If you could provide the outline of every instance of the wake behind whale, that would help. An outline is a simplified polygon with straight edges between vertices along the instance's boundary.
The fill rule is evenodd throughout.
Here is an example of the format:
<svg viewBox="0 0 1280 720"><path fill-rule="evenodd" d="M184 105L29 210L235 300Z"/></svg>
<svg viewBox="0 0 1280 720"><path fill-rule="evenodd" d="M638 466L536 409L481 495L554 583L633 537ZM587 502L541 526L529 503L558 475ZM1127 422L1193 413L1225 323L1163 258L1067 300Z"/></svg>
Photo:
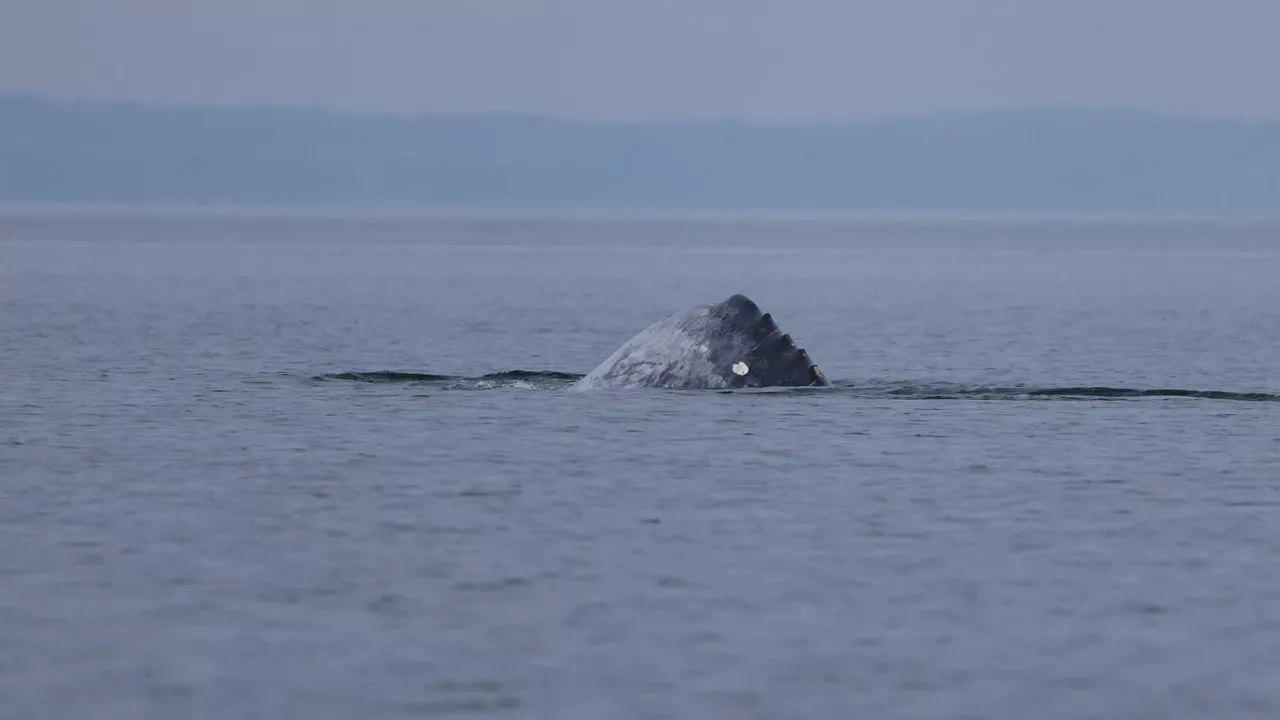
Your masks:
<svg viewBox="0 0 1280 720"><path fill-rule="evenodd" d="M346 380L364 383L406 383L448 390L482 390L522 386L535 389L640 388L712 389L729 393L745 389L774 388L802 390L814 386L829 387L839 395L864 399L929 400L1102 400L1175 399L1280 402L1280 393L1166 388L1134 388L1099 385L1029 386L970 386L934 381L887 381L871 379L831 382L801 348L746 296L738 294L718 303L699 306L676 313L640 331L588 374L546 370L511 370L470 377L389 370L330 373L311 377L316 381Z"/></svg>
<svg viewBox="0 0 1280 720"><path fill-rule="evenodd" d="M1111 401L1203 400L1280 403L1280 394L1268 392L1171 388L1144 388L1105 386L1012 386L970 385L932 381L838 380L831 380L829 390L839 396L855 400L896 401ZM312 382L346 381L363 384L403 386L445 391L489 391L506 389L549 390L555 391L573 388L585 375L581 373L541 370L512 370L475 376L449 375L410 371L376 370L329 373L300 378ZM806 389L796 387L769 394L786 397ZM738 393L733 388L716 391L726 394Z"/></svg>
<svg viewBox="0 0 1280 720"><path fill-rule="evenodd" d="M828 386L829 382L803 348L798 347L789 335L781 331L769 313L765 313L745 295L736 294L721 302L699 306L676 313L643 329L575 385L582 389L602 387L617 388L719 389Z"/></svg>

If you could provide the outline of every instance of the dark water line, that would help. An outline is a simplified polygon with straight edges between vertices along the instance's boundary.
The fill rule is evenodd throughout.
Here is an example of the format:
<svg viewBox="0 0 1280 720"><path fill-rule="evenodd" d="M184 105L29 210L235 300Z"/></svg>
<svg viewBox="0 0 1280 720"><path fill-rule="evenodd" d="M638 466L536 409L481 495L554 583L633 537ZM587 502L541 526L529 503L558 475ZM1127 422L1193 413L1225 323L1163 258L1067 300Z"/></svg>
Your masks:
<svg viewBox="0 0 1280 720"><path fill-rule="evenodd" d="M424 373L389 371L371 371L367 372L350 372L334 373L318 375L311 379L320 381L331 380L373 383L441 382L460 379L452 376Z"/></svg>
<svg viewBox="0 0 1280 720"><path fill-rule="evenodd" d="M1238 392L1203 390L1173 389L1135 389L1098 386L1100 387L1077 387L1040 389L1027 392L1031 396L1065 397L1120 398L1147 397L1181 397L1223 400L1276 402L1280 400L1280 395L1260 392Z"/></svg>
<svg viewBox="0 0 1280 720"><path fill-rule="evenodd" d="M791 388L771 389L766 392L829 392L866 398L887 398L929 400L969 399L1010 400L1046 399L1102 399L1183 398L1251 402L1280 402L1280 394L1261 392L1241 392L1168 388L1144 389L1106 386L1012 387L964 386L936 383L877 383L861 384L845 381L835 381L830 388ZM567 385L583 377L582 373L515 369L473 377L416 372L384 371L343 372L317 375L311 379L318 381L344 381L370 383L430 383L448 385L463 383L508 383L519 381L559 386ZM759 390L731 390L723 393L753 393Z"/></svg>
<svg viewBox="0 0 1280 720"><path fill-rule="evenodd" d="M313 380L322 381L333 380L372 383L393 383L507 381L521 380L532 381L575 381L583 376L579 374L550 371L534 371L517 369L508 371L491 373L476 377L415 372L387 371L347 372L316 375Z"/></svg>
<svg viewBox="0 0 1280 720"><path fill-rule="evenodd" d="M894 392L894 396L936 399L976 399L1009 400L1054 399L1063 400L1112 400L1154 398L1185 398L1251 402L1280 402L1280 395L1267 393L1218 391L1179 389L1143 389L1100 387L1066 387L1062 388L997 388L965 389L949 393Z"/></svg>
<svg viewBox="0 0 1280 720"><path fill-rule="evenodd" d="M1149 389L1101 386L1024 387L961 386L956 385L903 383L858 386L850 383L843 383L838 386L862 396L942 400L951 399L1029 400L1034 399L1086 400L1110 400L1152 398L1184 398L1255 402L1280 402L1280 394L1260 392L1241 392L1168 388L1153 388Z"/></svg>

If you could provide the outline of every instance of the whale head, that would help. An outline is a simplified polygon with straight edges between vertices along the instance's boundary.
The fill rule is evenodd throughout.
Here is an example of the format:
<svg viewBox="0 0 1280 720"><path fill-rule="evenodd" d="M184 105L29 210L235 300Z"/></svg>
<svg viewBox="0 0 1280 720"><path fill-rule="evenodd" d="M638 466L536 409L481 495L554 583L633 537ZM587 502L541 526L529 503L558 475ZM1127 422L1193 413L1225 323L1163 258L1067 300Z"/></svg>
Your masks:
<svg viewBox="0 0 1280 720"><path fill-rule="evenodd" d="M734 294L724 301L710 307L709 314L721 321L721 327L717 335L725 341L722 347L731 355L734 348L744 349L743 356L732 363L727 379L729 387L789 387L826 386L830 383L805 349L797 345L789 334L783 332L769 313L763 312L756 303L743 294ZM734 342L739 337L746 338L747 342Z"/></svg>
<svg viewBox="0 0 1280 720"><path fill-rule="evenodd" d="M762 312L757 304L744 295L736 294L721 302L699 306L677 313L642 330L579 382L579 387L642 387L727 389L742 388L827 386L829 382L804 348L799 347L787 333L782 332L770 314Z"/></svg>

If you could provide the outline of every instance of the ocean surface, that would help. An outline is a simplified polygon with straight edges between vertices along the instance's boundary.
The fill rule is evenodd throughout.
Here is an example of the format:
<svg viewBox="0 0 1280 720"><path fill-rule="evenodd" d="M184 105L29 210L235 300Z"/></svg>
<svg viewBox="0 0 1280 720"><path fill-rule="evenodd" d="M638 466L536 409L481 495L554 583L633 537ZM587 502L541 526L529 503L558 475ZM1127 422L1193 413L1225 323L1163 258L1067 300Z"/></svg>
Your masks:
<svg viewBox="0 0 1280 720"><path fill-rule="evenodd" d="M1276 718L1280 709L1280 224L931 220L783 216L397 216L9 211L0 216L0 718L275 718L860 718L893 719ZM641 328L673 312L746 293L814 356L833 388L748 392L576 391L571 385Z"/></svg>

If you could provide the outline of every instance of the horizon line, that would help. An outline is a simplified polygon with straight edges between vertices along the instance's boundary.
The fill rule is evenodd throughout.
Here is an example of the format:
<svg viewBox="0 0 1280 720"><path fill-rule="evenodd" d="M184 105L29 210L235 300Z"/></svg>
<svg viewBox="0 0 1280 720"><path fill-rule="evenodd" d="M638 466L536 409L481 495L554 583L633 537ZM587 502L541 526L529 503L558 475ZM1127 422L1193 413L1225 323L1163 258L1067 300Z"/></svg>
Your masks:
<svg viewBox="0 0 1280 720"><path fill-rule="evenodd" d="M0 218L26 215L41 216L196 217L200 216L317 219L498 221L503 220L584 221L602 220L669 222L729 222L746 220L767 221L860 222L918 224L939 223L1128 224L1153 225L1280 226L1280 214L1169 214L1074 211L986 210L958 211L934 210L870 210L772 207L750 208L654 208L421 206L311 205L192 203L64 202L22 202L0 201Z"/></svg>
<svg viewBox="0 0 1280 720"><path fill-rule="evenodd" d="M68 106L120 106L147 109L224 112L289 112L361 119L387 119L408 120L438 118L465 119L497 118L598 126L643 126L688 125L754 127L834 127L942 120L949 118L1043 114L1079 114L1145 116L1151 119L1184 120L1252 125L1280 125L1280 117L1253 117L1202 111L1198 112L1125 105L1068 103L1013 104L1001 106L956 106L927 110L895 112L854 117L772 118L739 116L729 113L712 115L632 117L565 114L543 111L500 109L399 110L332 106L315 103L189 102L148 98L79 96L19 89L0 89L0 100L16 99Z"/></svg>

